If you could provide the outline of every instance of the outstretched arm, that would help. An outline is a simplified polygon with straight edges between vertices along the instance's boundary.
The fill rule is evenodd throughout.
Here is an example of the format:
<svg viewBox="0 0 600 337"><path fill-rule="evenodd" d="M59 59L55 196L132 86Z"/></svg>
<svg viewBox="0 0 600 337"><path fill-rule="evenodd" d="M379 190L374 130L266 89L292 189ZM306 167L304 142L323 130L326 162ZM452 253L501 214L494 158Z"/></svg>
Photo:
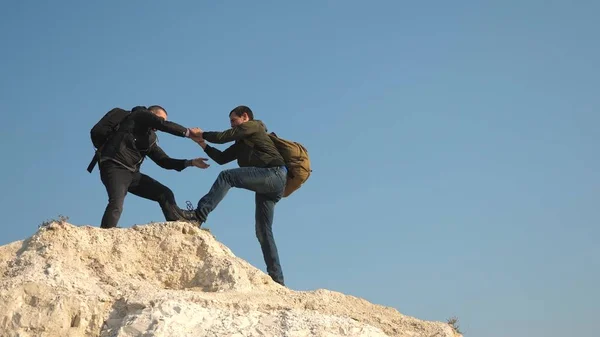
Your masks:
<svg viewBox="0 0 600 337"><path fill-rule="evenodd" d="M140 123L142 125L165 132L169 133L176 136L185 137L189 136L189 130L181 125L173 122L164 120L164 119L157 116L148 110L136 112L135 119L136 123Z"/></svg>
<svg viewBox="0 0 600 337"><path fill-rule="evenodd" d="M201 138L211 143L220 144L240 140L249 136L256 132L257 132L257 127L252 123L244 123L237 126L222 132L204 132L201 134Z"/></svg>
<svg viewBox="0 0 600 337"><path fill-rule="evenodd" d="M207 155L217 163L220 165L226 164L236 159L237 159L237 152L236 148L237 144L233 144L224 151L221 151L215 148L210 146L203 141L196 141L204 150Z"/></svg>
<svg viewBox="0 0 600 337"><path fill-rule="evenodd" d="M170 169L180 171L190 166L195 166L201 168L205 168L209 167L209 164L205 163L206 158L198 158L191 160L179 159L175 159L170 157L156 144L152 149L148 154L148 155L156 164L165 169Z"/></svg>

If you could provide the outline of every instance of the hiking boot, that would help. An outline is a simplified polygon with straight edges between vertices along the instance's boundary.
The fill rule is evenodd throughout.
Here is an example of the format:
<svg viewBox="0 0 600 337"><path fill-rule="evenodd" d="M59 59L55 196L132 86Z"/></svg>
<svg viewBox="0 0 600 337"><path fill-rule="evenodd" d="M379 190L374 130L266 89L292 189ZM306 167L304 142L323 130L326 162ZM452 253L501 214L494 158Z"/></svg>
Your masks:
<svg viewBox="0 0 600 337"><path fill-rule="evenodd" d="M199 220L195 212L196 211L182 210L181 211L181 212L183 216L183 221L186 221L194 224L198 226L199 228L202 224L202 221Z"/></svg>
<svg viewBox="0 0 600 337"><path fill-rule="evenodd" d="M200 228L203 222L204 221L201 221L194 209L192 204L188 201L186 201L187 207L189 209L185 210L181 209L181 211L180 211L182 215L186 222L187 221L196 224Z"/></svg>

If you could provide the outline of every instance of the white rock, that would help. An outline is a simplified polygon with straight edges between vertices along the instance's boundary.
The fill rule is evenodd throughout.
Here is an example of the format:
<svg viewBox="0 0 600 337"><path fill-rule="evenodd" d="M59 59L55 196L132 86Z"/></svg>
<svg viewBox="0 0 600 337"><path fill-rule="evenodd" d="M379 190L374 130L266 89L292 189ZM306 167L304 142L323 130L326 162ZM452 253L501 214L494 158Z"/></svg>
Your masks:
<svg viewBox="0 0 600 337"><path fill-rule="evenodd" d="M236 256L209 233L185 223L157 223L125 229L103 229L87 226L77 227L67 223L53 223L28 239L0 247L0 337L95 336L107 337L192 336L374 336L459 337L447 323L424 321L402 315L395 309L372 304L362 299L323 289L303 292L290 290L275 283L264 273Z"/></svg>

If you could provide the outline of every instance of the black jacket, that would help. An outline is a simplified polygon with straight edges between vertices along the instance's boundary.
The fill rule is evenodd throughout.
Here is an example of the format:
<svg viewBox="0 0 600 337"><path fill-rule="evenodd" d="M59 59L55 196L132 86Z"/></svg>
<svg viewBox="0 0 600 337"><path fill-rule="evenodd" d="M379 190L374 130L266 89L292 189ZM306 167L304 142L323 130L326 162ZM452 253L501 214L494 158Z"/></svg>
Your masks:
<svg viewBox="0 0 600 337"><path fill-rule="evenodd" d="M139 171L141 165L146 155L162 168L180 171L191 165L190 161L183 159L174 159L169 157L157 144L157 136L154 130L158 130L166 132L179 137L185 137L187 132L187 128L175 123L163 120L148 110L144 109L133 109L131 113L122 121L117 132L111 136L102 149L100 158L100 162L110 160L120 164L133 172Z"/></svg>
<svg viewBox="0 0 600 337"><path fill-rule="evenodd" d="M228 163L236 159L240 167L261 167L261 168L282 166L286 163L267 133L267 129L263 122L259 120L251 120L232 128L222 132L204 132L203 137L207 142L219 144L235 141L235 143L228 147L226 150L222 151L208 145L205 148L205 153L216 162L221 165Z"/></svg>

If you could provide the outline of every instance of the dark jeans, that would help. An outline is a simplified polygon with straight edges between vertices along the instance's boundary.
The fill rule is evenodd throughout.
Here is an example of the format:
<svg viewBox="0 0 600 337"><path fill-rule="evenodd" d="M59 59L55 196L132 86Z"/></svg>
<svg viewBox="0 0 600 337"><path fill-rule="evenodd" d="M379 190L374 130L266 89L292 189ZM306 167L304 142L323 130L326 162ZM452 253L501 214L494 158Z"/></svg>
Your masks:
<svg viewBox="0 0 600 337"><path fill-rule="evenodd" d="M256 235L260 244L268 273L274 281L284 285L284 278L272 229L275 205L282 197L286 182L287 174L286 168L282 166L270 168L244 167L222 171L207 194L199 200L196 212L201 221L206 221L208 214L215 209L231 187L235 187L249 190L255 192L255 201L256 205L255 216L255 223Z"/></svg>
<svg viewBox="0 0 600 337"><path fill-rule="evenodd" d="M116 163L107 161L100 164L100 176L108 195L108 204L102 217L101 228L109 228L116 227L122 213L124 200L128 192L143 198L158 202L167 221L173 221L183 219L173 193L170 189L152 178L139 172L132 172Z"/></svg>

